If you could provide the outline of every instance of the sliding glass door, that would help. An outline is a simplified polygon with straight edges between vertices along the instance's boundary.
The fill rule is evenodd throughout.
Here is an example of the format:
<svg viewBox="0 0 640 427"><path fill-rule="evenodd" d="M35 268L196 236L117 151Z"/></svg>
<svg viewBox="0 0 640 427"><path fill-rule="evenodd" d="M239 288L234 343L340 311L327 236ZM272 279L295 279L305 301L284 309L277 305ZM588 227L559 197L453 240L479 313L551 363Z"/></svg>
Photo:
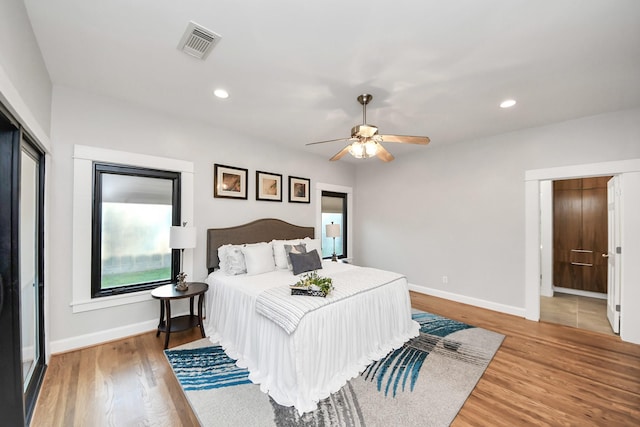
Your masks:
<svg viewBox="0 0 640 427"><path fill-rule="evenodd" d="M0 402L1 425L24 425L29 422L45 370L44 334L43 229L44 185L44 154L24 134L17 123L0 109L0 331Z"/></svg>
<svg viewBox="0 0 640 427"><path fill-rule="evenodd" d="M26 415L30 417L44 373L45 364L44 341L44 305L43 256L43 231L44 175L43 154L23 137L21 142L20 187L20 232L19 236L20 272L20 310L23 389Z"/></svg>

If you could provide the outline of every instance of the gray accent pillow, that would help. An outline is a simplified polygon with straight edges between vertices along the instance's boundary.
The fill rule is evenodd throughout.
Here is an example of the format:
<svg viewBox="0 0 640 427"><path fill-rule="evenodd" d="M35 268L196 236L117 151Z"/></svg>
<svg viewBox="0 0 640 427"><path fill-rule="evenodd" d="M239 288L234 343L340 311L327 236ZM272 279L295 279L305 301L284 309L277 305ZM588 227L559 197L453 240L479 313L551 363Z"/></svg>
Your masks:
<svg viewBox="0 0 640 427"><path fill-rule="evenodd" d="M306 247L306 245L302 243L297 243L299 244L292 245L288 244L284 244L284 248L285 254L288 264L289 271L290 270L292 269L292 264L290 258L290 253L294 253L298 254L307 252Z"/></svg>
<svg viewBox="0 0 640 427"><path fill-rule="evenodd" d="M293 274L296 275L306 272L322 269L322 264L319 256L317 250L313 249L311 252L303 253L296 253L290 252L290 257L293 269Z"/></svg>

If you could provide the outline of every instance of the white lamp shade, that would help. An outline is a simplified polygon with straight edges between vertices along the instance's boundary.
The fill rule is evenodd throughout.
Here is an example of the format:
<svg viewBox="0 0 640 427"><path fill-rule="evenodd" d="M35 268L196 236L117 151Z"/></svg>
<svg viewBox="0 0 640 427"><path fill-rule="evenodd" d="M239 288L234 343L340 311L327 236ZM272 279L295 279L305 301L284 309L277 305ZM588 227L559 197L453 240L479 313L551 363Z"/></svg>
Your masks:
<svg viewBox="0 0 640 427"><path fill-rule="evenodd" d="M196 227L178 226L172 226L170 229L170 235L169 244L170 248L175 249L187 249L196 247Z"/></svg>
<svg viewBox="0 0 640 427"><path fill-rule="evenodd" d="M335 238L340 236L340 226L339 224L335 224L331 223L333 224L327 224L326 227L326 236Z"/></svg>

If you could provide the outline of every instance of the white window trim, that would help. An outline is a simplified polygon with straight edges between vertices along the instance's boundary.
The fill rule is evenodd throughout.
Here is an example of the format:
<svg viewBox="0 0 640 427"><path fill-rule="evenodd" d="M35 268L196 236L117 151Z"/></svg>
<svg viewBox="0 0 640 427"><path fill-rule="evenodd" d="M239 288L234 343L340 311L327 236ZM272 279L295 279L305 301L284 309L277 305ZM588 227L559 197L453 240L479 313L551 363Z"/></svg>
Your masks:
<svg viewBox="0 0 640 427"><path fill-rule="evenodd" d="M72 248L72 313L77 313L152 300L150 290L91 299L91 257L93 170L93 162L100 162L178 172L181 174L181 219L193 224L194 188L194 167L192 162L180 160L79 145L74 145L73 227ZM186 251L183 259L185 272L192 276L193 264L193 251Z"/></svg>
<svg viewBox="0 0 640 427"><path fill-rule="evenodd" d="M315 234L318 239L322 234L322 206L321 199L323 191L328 191L342 193L347 193L347 251L348 257L345 259L349 262L353 262L353 199L353 191L352 187L321 183L317 183L315 200L317 201L316 206L316 221Z"/></svg>

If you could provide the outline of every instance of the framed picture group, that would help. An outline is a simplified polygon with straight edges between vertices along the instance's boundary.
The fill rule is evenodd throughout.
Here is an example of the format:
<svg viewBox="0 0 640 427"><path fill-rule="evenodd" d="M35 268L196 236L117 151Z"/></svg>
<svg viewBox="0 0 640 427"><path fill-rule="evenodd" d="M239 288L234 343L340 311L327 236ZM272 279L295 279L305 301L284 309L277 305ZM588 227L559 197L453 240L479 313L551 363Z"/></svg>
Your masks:
<svg viewBox="0 0 640 427"><path fill-rule="evenodd" d="M226 198L248 200L248 169L218 164L214 164L214 198ZM282 202L283 198L283 175L281 174L263 171L255 171L255 199L261 201L269 201ZM310 203L310 179L300 177L288 176L288 201L291 203Z"/></svg>

